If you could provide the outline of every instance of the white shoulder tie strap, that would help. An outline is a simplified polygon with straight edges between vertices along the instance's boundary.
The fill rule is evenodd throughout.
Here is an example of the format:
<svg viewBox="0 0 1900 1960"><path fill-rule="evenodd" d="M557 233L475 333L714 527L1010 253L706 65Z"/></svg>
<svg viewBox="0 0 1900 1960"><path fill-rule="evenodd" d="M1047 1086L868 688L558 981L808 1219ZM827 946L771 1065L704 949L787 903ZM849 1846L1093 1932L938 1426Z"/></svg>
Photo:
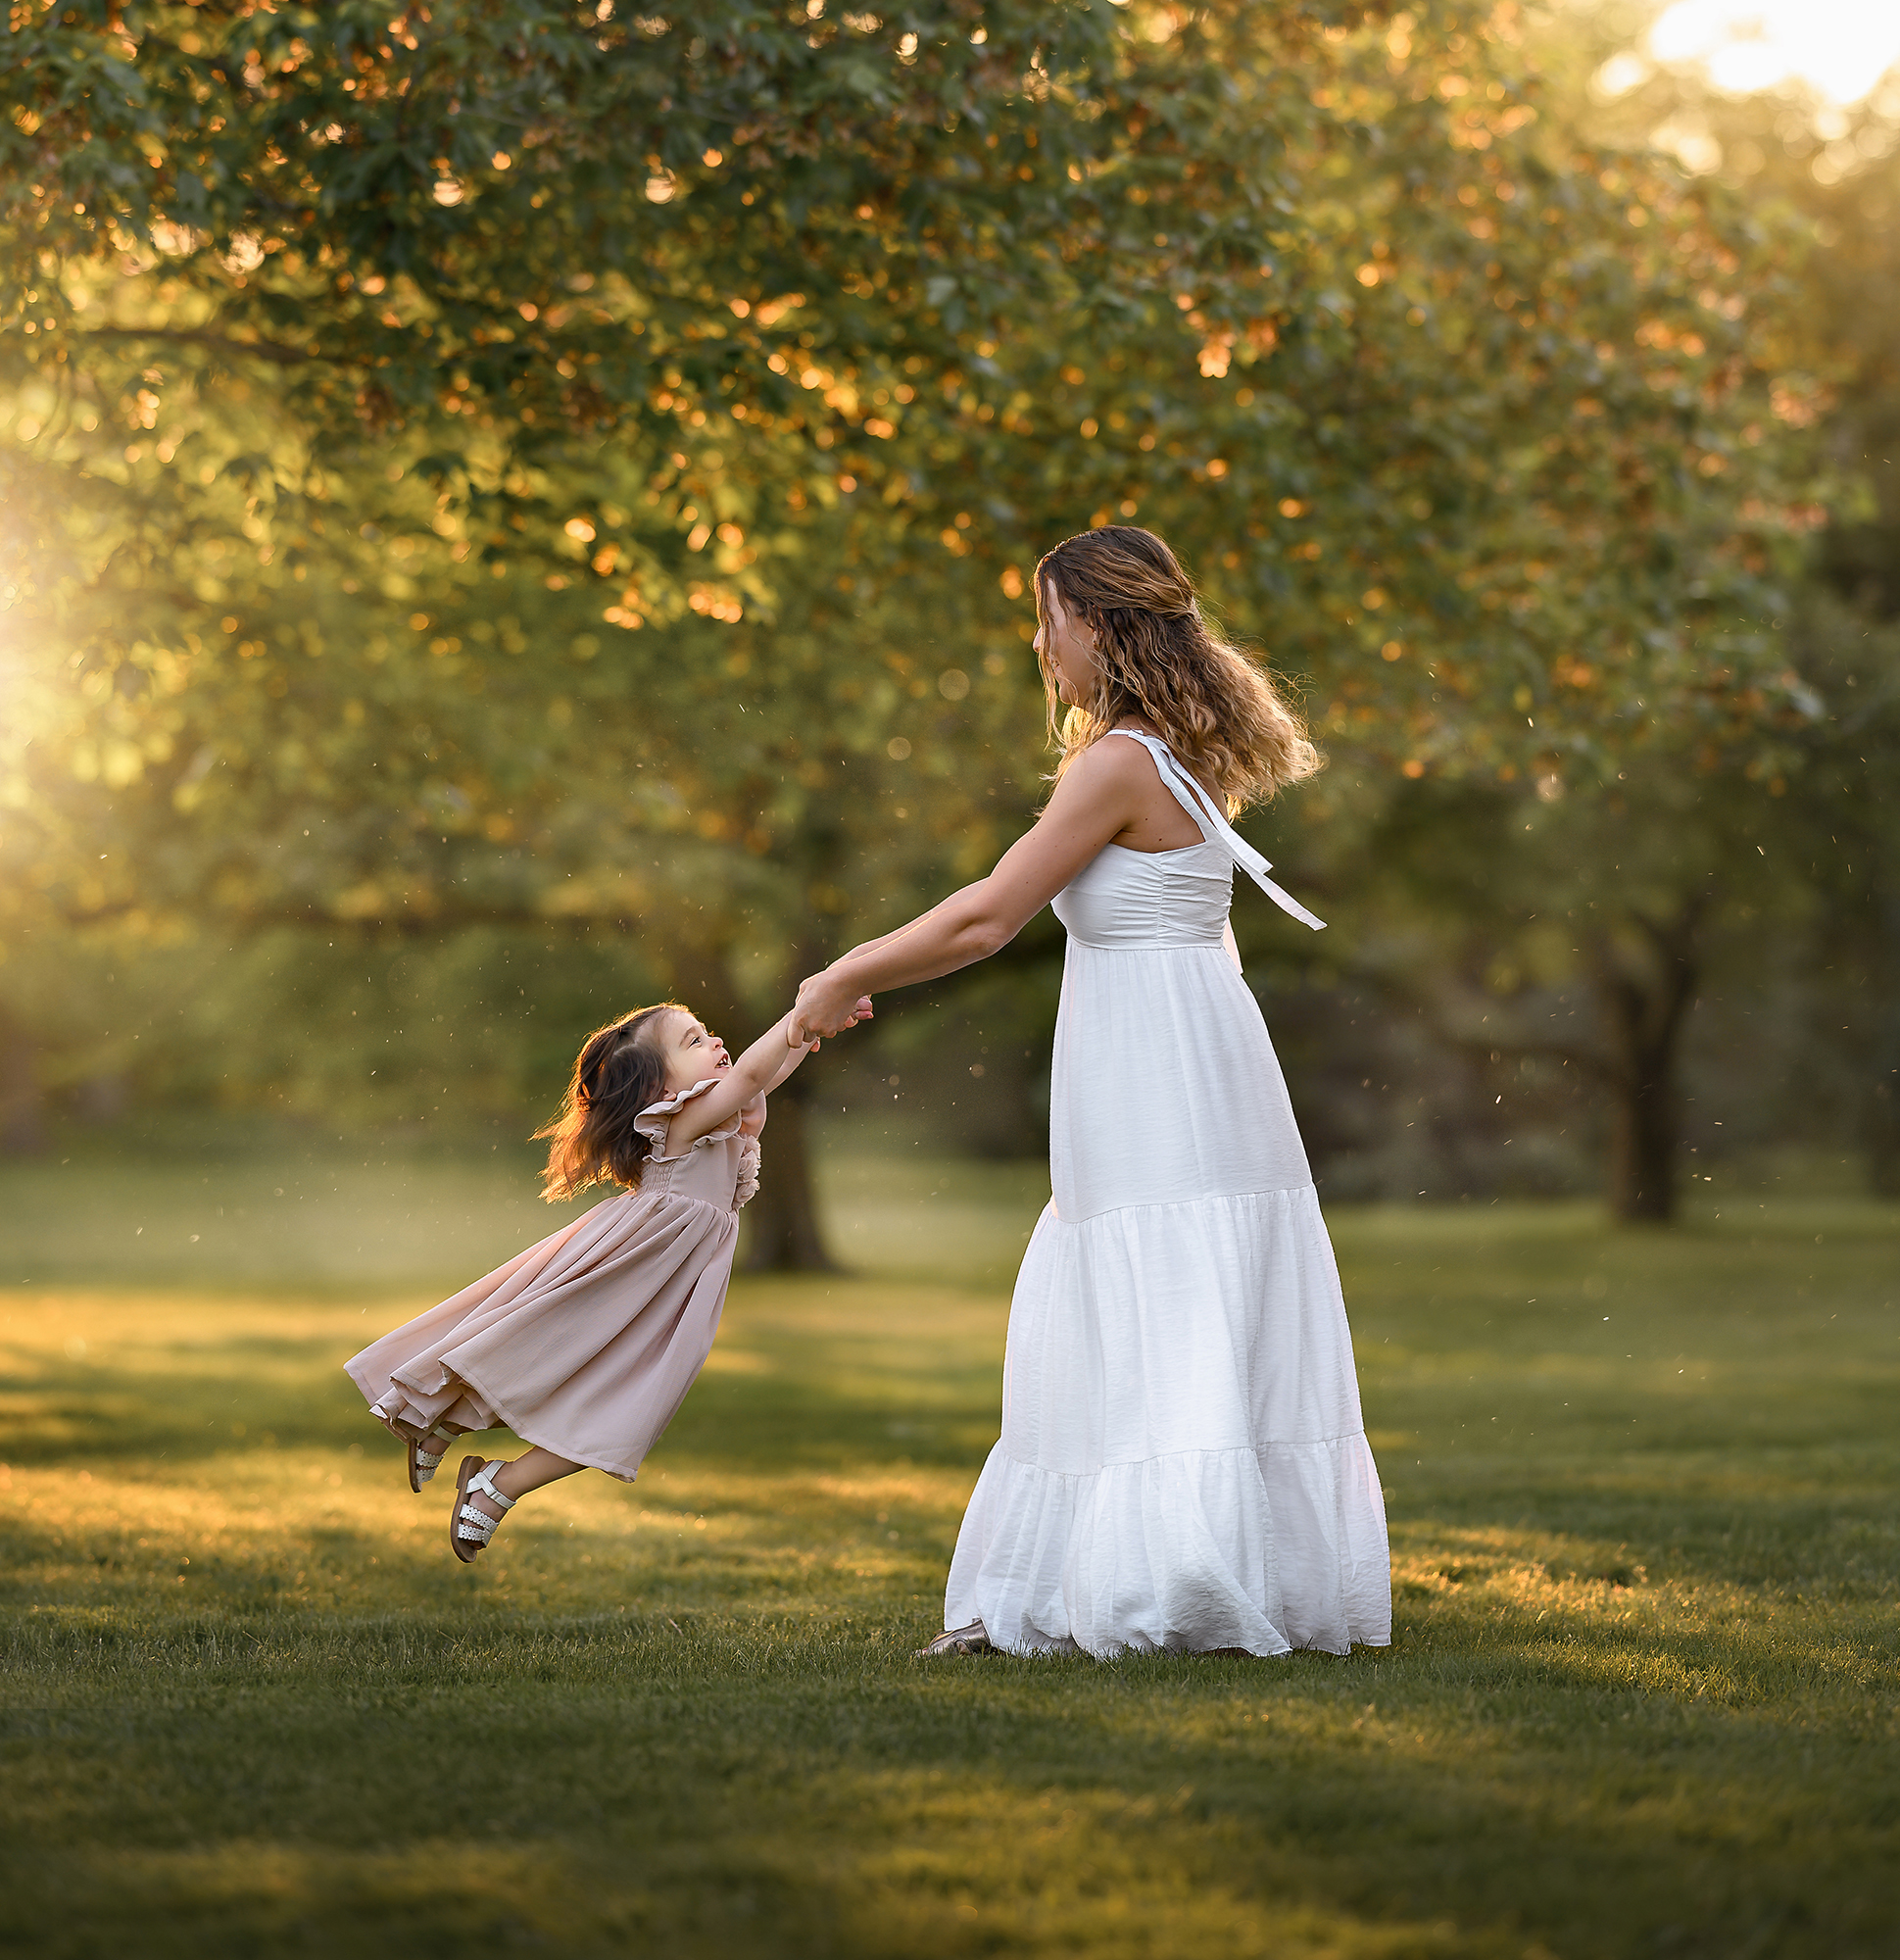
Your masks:
<svg viewBox="0 0 1900 1960"><path fill-rule="evenodd" d="M1120 729L1111 731L1140 741L1154 758L1161 780L1201 828L1206 841L1219 841L1237 863L1281 909L1315 930L1325 929L1325 924L1267 875L1272 864L1234 830L1219 808L1159 739L1140 730ZM1207 826L1211 822L1214 834L1208 837Z"/></svg>

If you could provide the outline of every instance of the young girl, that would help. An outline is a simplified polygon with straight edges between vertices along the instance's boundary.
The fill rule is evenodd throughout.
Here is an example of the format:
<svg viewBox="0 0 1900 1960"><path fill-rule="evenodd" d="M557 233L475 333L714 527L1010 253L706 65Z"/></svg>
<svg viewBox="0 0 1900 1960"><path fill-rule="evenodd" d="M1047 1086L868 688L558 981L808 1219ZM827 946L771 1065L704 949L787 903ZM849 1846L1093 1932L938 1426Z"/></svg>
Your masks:
<svg viewBox="0 0 1900 1960"><path fill-rule="evenodd" d="M507 1426L533 1446L512 1462L463 1458L450 1523L450 1548L467 1564L490 1543L500 1520L526 1493L590 1466L630 1482L703 1368L715 1335L732 1267L739 1208L755 1193L766 1097L820 1044L796 1038L788 1015L732 1063L723 1045L687 1007L671 1003L639 1010L594 1033L580 1051L560 1117L536 1135L552 1140L542 1195L555 1202L601 1182L624 1189L458 1295L372 1344L346 1365L376 1416L407 1446L410 1489L421 1490L456 1435Z"/></svg>

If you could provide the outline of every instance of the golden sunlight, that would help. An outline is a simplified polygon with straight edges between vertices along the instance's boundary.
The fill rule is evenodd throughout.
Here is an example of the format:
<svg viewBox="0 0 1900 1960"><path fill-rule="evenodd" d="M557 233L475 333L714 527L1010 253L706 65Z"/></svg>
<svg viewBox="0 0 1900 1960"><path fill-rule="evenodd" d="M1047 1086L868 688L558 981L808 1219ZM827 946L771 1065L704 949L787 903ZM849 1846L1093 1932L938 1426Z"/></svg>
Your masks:
<svg viewBox="0 0 1900 1960"><path fill-rule="evenodd" d="M1802 81L1836 106L1862 100L1900 59L1900 5L1894 0L1676 0L1660 16L1648 38L1649 53L1665 66L1691 62L1704 68L1718 87L1737 95Z"/></svg>

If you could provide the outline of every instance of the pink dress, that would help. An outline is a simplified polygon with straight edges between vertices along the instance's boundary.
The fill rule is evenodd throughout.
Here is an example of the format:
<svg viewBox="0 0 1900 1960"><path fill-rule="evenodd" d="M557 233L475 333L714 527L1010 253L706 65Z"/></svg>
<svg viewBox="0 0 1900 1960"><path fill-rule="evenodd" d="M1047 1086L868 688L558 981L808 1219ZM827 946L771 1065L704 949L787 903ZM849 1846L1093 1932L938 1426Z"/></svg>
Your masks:
<svg viewBox="0 0 1900 1960"><path fill-rule="evenodd" d="M696 1381L715 1337L733 1262L740 1209L757 1190L758 1146L735 1117L674 1157L650 1156L637 1187L598 1205L454 1297L376 1341L345 1365L376 1415L400 1434L422 1434L437 1425L458 1432L505 1427L559 1455L629 1482ZM714 1077L652 1105L636 1118L636 1127L662 1151L669 1116L716 1084Z"/></svg>

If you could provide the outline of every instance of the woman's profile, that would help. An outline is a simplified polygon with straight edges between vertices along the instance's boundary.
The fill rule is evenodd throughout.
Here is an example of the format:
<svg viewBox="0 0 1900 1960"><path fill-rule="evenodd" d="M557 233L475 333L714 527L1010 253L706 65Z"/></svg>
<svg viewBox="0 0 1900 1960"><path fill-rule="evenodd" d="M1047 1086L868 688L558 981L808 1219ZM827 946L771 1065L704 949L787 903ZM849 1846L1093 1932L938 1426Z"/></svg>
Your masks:
<svg viewBox="0 0 1900 1960"><path fill-rule="evenodd" d="M899 931L854 949L801 988L794 1037L843 1028L864 996L942 975L993 954L1050 901L1069 935L1051 1075L1050 1200L1031 1238L1011 1302L1000 1433L968 1504L948 1580L945 1634L926 1652L1180 1650L1276 1654L1389 1642L1389 1571L1383 1495L1364 1431L1340 1278L1285 1084L1257 1004L1242 977L1227 918L1237 861L1292 917L1320 924L1267 877L1268 864L1230 829L1229 816L1317 769L1319 759L1268 675L1206 624L1190 578L1161 540L1134 526L1107 526L1065 540L1037 566L1037 645L1062 759L1047 808L991 873Z"/></svg>

